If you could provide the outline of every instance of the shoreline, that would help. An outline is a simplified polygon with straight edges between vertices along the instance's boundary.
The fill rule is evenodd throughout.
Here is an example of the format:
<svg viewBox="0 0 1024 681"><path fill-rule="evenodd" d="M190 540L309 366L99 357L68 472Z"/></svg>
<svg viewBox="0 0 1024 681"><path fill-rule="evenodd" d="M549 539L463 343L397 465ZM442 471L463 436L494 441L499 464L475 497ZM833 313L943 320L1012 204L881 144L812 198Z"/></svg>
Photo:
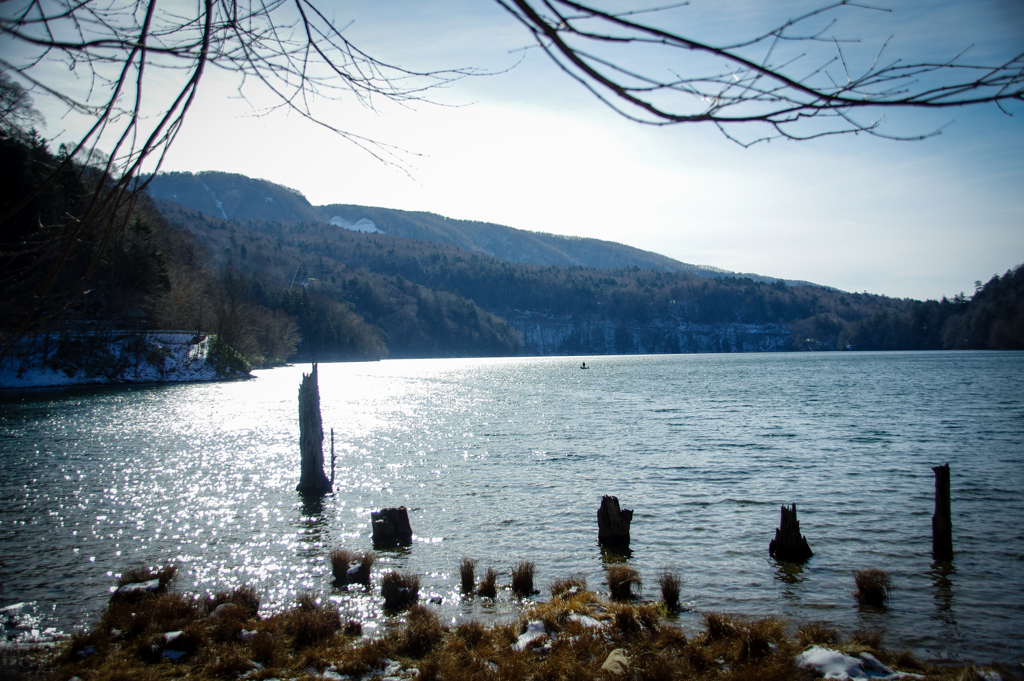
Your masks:
<svg viewBox="0 0 1024 681"><path fill-rule="evenodd" d="M757 617L706 611L701 631L685 631L674 621L671 589L662 585L662 600L641 601L625 592L618 600L599 596L577 577L550 584L550 600L532 603L511 620L484 625L472 618L443 625L429 603L418 597L418 577L389 572L368 587L388 603L386 624L367 636L359 619L345 619L332 599L301 593L292 609L261 615L259 596L248 586L203 597L170 589L174 567L161 570L137 568L119 580L119 588L91 628L48 644L4 645L2 663L3 678L47 678L62 679L169 678L270 680L278 678L348 680L379 678L422 681L488 678L631 679L764 680L815 679L841 668L852 678L963 680L1021 679L1021 671L1008 665L921 660L906 651L886 648L881 632L844 632L821 622L792 623L775 616ZM483 598L470 577L463 585L463 599ZM398 575L409 588L401 593L389 589L388 577Z"/></svg>

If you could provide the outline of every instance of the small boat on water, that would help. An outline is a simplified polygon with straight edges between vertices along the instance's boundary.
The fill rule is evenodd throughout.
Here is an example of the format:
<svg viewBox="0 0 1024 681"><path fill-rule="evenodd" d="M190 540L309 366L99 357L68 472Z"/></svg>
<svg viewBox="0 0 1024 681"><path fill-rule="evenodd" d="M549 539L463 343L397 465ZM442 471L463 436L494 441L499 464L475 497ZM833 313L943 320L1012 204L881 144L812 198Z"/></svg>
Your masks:
<svg viewBox="0 0 1024 681"><path fill-rule="evenodd" d="M584 362L582 362L580 367L578 367L582 370L586 370L589 369L584 360Z"/></svg>

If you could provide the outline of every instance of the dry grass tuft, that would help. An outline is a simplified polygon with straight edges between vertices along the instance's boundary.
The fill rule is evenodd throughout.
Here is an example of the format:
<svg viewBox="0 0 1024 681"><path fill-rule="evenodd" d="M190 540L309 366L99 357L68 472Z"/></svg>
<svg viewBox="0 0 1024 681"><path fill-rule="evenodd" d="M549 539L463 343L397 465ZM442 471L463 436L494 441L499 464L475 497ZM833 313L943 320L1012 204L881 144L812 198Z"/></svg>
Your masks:
<svg viewBox="0 0 1024 681"><path fill-rule="evenodd" d="M339 548L330 552L329 557L332 570L332 576L335 584L339 586L345 586L349 584L349 570L352 563L355 562L356 556L353 552L343 548Z"/></svg>
<svg viewBox="0 0 1024 681"><path fill-rule="evenodd" d="M585 592L587 588L587 583L585 577L581 576L572 576L568 578L559 579L552 583L549 588L551 595L553 599L565 599L579 593Z"/></svg>
<svg viewBox="0 0 1024 681"><path fill-rule="evenodd" d="M384 610L390 612L399 612L408 608L417 602L419 595L419 576L391 571L384 574L381 580L381 590L384 601Z"/></svg>
<svg viewBox="0 0 1024 681"><path fill-rule="evenodd" d="M321 643L333 637L341 628L341 618L338 610L326 604L321 604L312 594L304 593L297 598L297 606L295 610L283 614L284 620L284 628L292 638L292 647L296 650L301 650Z"/></svg>
<svg viewBox="0 0 1024 681"><path fill-rule="evenodd" d="M479 596L493 599L496 598L497 592L496 584L498 573L492 568L488 568L483 579L477 587L477 593Z"/></svg>
<svg viewBox="0 0 1024 681"><path fill-rule="evenodd" d="M703 613L706 628L705 635L705 640L709 642L730 641L738 639L741 634L741 629L731 616L720 613L713 612Z"/></svg>
<svg viewBox="0 0 1024 681"><path fill-rule="evenodd" d="M662 619L665 610L660 603L630 603L603 601L590 591L572 592L579 583L566 580L548 603L535 603L518 619L489 626L471 620L448 629L430 608L412 604L404 620L375 637L357 638L361 627L355 620L344 626L334 605L308 594L301 595L292 609L259 620L250 598L233 592L199 600L177 593L152 594L134 603L112 602L93 631L73 636L54 656L47 678L98 681L162 681L173 678L225 681L244 677L251 681L316 676L333 666L340 675L358 678L378 675L398 660L401 679L417 675L420 681L473 681L480 679L587 681L802 681L814 678L813 670L796 668L794 655L810 643L837 645L839 634L821 622L804 625L790 637L782 620L705 613L706 632L689 640L672 622ZM883 651L879 635L858 633L838 648L850 653L871 652L888 665L946 681L977 678L977 671L922 665L907 653ZM623 648L631 663L624 677L611 677L601 671L602 664L614 648ZM541 621L548 636L523 651L512 647L527 623ZM171 662L162 653L171 647L188 654L178 662ZM170 644L165 633L182 631L181 635Z"/></svg>
<svg viewBox="0 0 1024 681"><path fill-rule="evenodd" d="M218 592L205 602L206 611L212 613L221 605L232 604L244 611L248 617L258 617L261 600L255 588L247 585L242 585L229 592Z"/></svg>
<svg viewBox="0 0 1024 681"><path fill-rule="evenodd" d="M273 635L265 631L260 631L255 633L249 641L248 644L250 659L266 666L270 666L274 664L278 655L278 644Z"/></svg>
<svg viewBox="0 0 1024 681"><path fill-rule="evenodd" d="M478 621L472 620L458 625L455 630L455 635L464 642L465 646L470 650L474 649L482 643L487 637L487 629Z"/></svg>
<svg viewBox="0 0 1024 681"><path fill-rule="evenodd" d="M445 633L435 613L425 606L417 604L412 606L409 611L400 646L400 651L403 655L420 658L432 651L442 639Z"/></svg>
<svg viewBox="0 0 1024 681"><path fill-rule="evenodd" d="M139 583L159 579L161 588L166 589L175 576L177 571L177 566L172 564L162 567L135 566L125 570L118 579L117 586L120 587L128 584Z"/></svg>
<svg viewBox="0 0 1024 681"><path fill-rule="evenodd" d="M638 571L628 565L620 564L615 564L608 567L606 573L607 582L612 599L618 601L630 601L637 597L633 592L633 586L640 588L642 587L642 582Z"/></svg>
<svg viewBox="0 0 1024 681"><path fill-rule="evenodd" d="M475 585L475 569L476 561L469 558L463 558L460 564L459 572L460 570L461 592L465 595L469 595L473 593Z"/></svg>
<svg viewBox="0 0 1024 681"><path fill-rule="evenodd" d="M369 551L359 554L340 547L330 553L333 580L336 586L347 586L351 584L358 584L369 588L372 568L376 561L376 553Z"/></svg>
<svg viewBox="0 0 1024 681"><path fill-rule="evenodd" d="M347 637L356 638L363 636L363 628L362 623L355 619L351 619L343 626L343 632Z"/></svg>
<svg viewBox="0 0 1024 681"><path fill-rule="evenodd" d="M522 561L514 566L512 570L512 591L515 596L520 597L525 597L533 595L534 591L534 577L535 563L528 561Z"/></svg>
<svg viewBox="0 0 1024 681"><path fill-rule="evenodd" d="M877 630L870 631L856 630L850 634L850 645L872 650L877 650L881 648L884 632Z"/></svg>
<svg viewBox="0 0 1024 681"><path fill-rule="evenodd" d="M810 622L799 627L797 631L797 640L800 647L805 648L816 645L829 646L833 646L839 643L840 639L838 630L827 623L819 622Z"/></svg>
<svg viewBox="0 0 1024 681"><path fill-rule="evenodd" d="M678 612L680 608L679 599L682 579L678 572L665 570L658 574L658 582L662 596L662 601L669 612Z"/></svg>
<svg viewBox="0 0 1024 681"><path fill-rule="evenodd" d="M887 603L890 597L893 586L891 578L887 572L879 569L855 570L854 577L856 588L854 595L859 604L881 607Z"/></svg>

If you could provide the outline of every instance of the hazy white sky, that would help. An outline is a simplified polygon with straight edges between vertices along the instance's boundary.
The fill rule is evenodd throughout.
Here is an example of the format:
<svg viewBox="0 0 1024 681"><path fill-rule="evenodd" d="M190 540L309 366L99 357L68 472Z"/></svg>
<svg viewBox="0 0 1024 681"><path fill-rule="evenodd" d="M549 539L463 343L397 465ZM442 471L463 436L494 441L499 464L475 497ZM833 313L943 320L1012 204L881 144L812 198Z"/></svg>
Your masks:
<svg viewBox="0 0 1024 681"><path fill-rule="evenodd" d="M258 118L235 94L235 82L225 74L210 73L163 170L220 170L264 178L302 191L313 204L348 203L426 211L540 231L613 240L694 263L900 297L931 298L952 295L1024 261L1024 106L1015 106L1012 118L993 108L889 115L886 124L893 131L927 132L950 122L939 137L919 142L893 142L860 135L795 143L778 140L744 150L707 126L646 127L618 117L553 66L539 50L520 50L531 43L528 34L492 0L396 0L348 3L325 1L320 5L341 24L354 20L344 34L363 50L383 60L416 69L475 67L509 72L459 81L433 97L448 106L383 107L374 113L351 101L316 101L316 114L342 128L409 150L410 175L380 163L350 143L296 117L277 113ZM891 34L891 54L948 58L974 43L972 54L1014 56L1024 51L1024 4L1018 0L975 0L971 2L895 1L887 4L893 13L844 14L835 34L864 37L864 47L873 51ZM793 3L734 0L696 1L674 15L705 35L747 35L754 25L789 19Z"/></svg>

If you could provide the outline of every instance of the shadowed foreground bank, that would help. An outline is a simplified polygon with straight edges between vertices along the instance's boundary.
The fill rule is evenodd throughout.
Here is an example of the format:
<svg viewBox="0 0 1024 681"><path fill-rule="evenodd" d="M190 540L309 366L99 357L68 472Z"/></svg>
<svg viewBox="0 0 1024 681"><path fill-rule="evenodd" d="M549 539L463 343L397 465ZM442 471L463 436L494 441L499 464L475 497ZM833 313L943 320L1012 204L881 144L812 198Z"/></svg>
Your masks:
<svg viewBox="0 0 1024 681"><path fill-rule="evenodd" d="M824 623L790 623L774 617L756 618L705 612L702 631L686 634L674 623L664 602L606 601L584 587L579 579L562 580L550 586L551 600L531 607L514 620L487 627L473 620L445 626L428 606L417 604L393 618L381 636L364 637L360 621L345 621L330 601L303 594L291 610L261 617L257 592L247 587L203 598L168 590L166 569L129 593L116 593L97 624L89 631L76 634L49 653L6 660L7 665L23 664L21 673L7 666L2 677L117 681L177 678L206 679L402 679L563 679L668 680L672 679L763 680L820 679L823 667L809 665L824 657L860 665L874 678L976 679L1017 678L1009 668L942 667L914 659L908 652L884 650L880 634L864 632L841 633Z"/></svg>

